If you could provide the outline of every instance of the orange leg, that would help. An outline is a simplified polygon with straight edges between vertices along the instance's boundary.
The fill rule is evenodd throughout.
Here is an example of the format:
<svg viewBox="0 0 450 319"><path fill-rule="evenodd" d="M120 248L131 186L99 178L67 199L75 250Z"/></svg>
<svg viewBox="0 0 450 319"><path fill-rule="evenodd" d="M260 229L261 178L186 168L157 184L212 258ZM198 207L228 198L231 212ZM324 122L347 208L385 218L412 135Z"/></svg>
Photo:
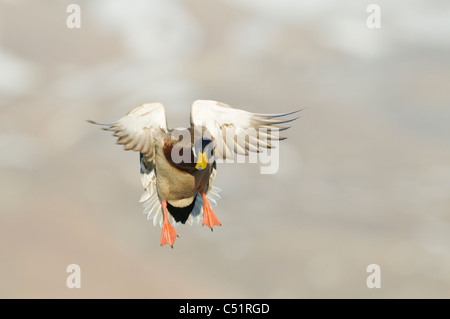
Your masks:
<svg viewBox="0 0 450 319"><path fill-rule="evenodd" d="M163 200L161 203L162 205L164 215L164 219L163 224L161 236L161 246L164 246L165 244L169 244L172 248L176 238L178 236L176 232L169 222L168 220L167 213L167 202Z"/></svg>
<svg viewBox="0 0 450 319"><path fill-rule="evenodd" d="M213 230L213 226L221 226L221 224L213 212L206 198L205 193L201 193L204 202L203 217L203 225L210 227L211 231Z"/></svg>

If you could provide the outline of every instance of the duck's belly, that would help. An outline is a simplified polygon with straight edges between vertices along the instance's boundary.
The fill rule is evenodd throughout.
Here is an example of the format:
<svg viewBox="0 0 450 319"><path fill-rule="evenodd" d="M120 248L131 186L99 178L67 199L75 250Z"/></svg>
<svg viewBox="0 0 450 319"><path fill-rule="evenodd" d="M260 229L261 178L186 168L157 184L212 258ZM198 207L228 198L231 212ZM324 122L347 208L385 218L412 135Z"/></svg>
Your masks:
<svg viewBox="0 0 450 319"><path fill-rule="evenodd" d="M197 192L198 185L197 184L194 176L171 166L164 158L157 156L156 159L156 185L158 194L162 200L178 200L188 198L192 198Z"/></svg>

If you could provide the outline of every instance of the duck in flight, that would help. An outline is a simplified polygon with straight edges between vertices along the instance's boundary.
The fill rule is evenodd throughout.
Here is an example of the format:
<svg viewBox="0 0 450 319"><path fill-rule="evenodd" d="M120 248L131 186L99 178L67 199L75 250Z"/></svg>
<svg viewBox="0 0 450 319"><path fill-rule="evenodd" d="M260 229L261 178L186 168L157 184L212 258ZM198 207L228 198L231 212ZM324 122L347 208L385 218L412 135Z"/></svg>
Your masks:
<svg viewBox="0 0 450 319"><path fill-rule="evenodd" d="M140 169L141 181L144 188L140 201L144 203L144 211L154 224L162 226L161 246L168 244L173 248L175 240L178 236L172 225L199 222L213 230L213 226L222 226L212 209L220 198L219 189L213 185L217 168L215 159L231 159L237 154L246 155L250 152L260 152L262 148L272 148L271 141L286 139L277 133L288 128L279 126L297 119L290 116L299 111L279 114L257 114L234 108L223 103L209 100L197 100L192 104L190 114L190 129L168 129L164 106L160 103L148 103L135 107L125 116L112 124L102 124L92 121L90 123L101 125L104 130L113 131L118 144L124 145L124 149L140 152Z"/></svg>

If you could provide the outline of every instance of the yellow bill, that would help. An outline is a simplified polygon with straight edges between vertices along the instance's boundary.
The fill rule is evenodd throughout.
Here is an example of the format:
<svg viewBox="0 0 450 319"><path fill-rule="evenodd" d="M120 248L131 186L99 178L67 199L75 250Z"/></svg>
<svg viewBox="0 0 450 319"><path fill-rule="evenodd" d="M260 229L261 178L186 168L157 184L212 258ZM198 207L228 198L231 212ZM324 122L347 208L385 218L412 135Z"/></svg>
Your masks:
<svg viewBox="0 0 450 319"><path fill-rule="evenodd" d="M208 158L206 153L200 153L195 168L198 170L202 170L206 168L208 163Z"/></svg>

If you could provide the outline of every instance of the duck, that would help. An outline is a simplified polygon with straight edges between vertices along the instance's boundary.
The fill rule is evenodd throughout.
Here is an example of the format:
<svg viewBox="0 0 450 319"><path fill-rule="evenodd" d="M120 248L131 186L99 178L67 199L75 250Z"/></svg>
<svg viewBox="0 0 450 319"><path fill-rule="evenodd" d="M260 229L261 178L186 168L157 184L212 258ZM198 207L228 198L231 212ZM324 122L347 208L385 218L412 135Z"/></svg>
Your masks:
<svg viewBox="0 0 450 319"><path fill-rule="evenodd" d="M219 194L221 190L213 184L217 171L217 161L233 159L236 155L246 156L251 152L261 152L263 148L273 148L272 142L287 139L278 133L289 128L281 125L295 120L299 117L291 117L301 110L286 113L272 114L254 113L232 107L224 103L211 100L197 100L192 103L190 111L190 128L168 129L165 108L162 103L146 103L133 108L123 117L113 123L103 124L88 119L90 123L101 126L103 130L111 131L117 139L117 144L122 145L125 150L139 152L141 182L144 190L139 201L143 203L144 211L150 221L162 228L160 246L169 245L172 249L178 234L174 228L179 224L201 223L211 229L222 224L212 210L221 197Z"/></svg>

